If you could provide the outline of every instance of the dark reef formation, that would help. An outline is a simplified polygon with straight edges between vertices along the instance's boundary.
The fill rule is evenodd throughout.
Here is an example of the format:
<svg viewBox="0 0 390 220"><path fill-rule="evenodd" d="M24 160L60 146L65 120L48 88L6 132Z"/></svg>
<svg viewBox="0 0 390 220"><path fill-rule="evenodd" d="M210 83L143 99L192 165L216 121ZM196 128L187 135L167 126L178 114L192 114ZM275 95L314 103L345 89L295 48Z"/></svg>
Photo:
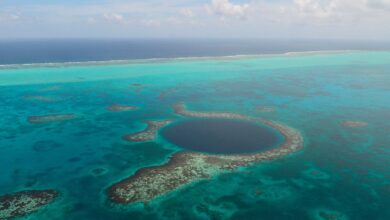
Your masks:
<svg viewBox="0 0 390 220"><path fill-rule="evenodd" d="M159 96L160 99L162 99L178 91L178 88L174 87L176 88L171 88L161 92Z"/></svg>
<svg viewBox="0 0 390 220"><path fill-rule="evenodd" d="M139 83L133 83L135 84L131 84L130 87L131 89L138 93L139 92L140 92L144 89L144 85L143 85Z"/></svg>
<svg viewBox="0 0 390 220"><path fill-rule="evenodd" d="M32 146L33 150L39 152L43 152L52 150L63 146L59 143L51 140L42 140L40 141L36 141Z"/></svg>
<svg viewBox="0 0 390 220"><path fill-rule="evenodd" d="M45 92L56 91L60 90L63 86L59 85L53 85L55 86L51 86L45 87L39 90L41 92Z"/></svg>
<svg viewBox="0 0 390 220"><path fill-rule="evenodd" d="M72 120L76 118L76 115L74 114L49 114L51 115L35 116L29 116L28 118L28 122L33 123L43 123L52 122L67 121Z"/></svg>
<svg viewBox="0 0 390 220"><path fill-rule="evenodd" d="M148 125L146 129L140 132L135 133L126 135L124 136L123 137L124 140L132 142L140 142L154 140L156 136L159 129L164 126L172 122L171 120L163 120L155 121L149 120L144 122L148 123L146 124Z"/></svg>
<svg viewBox="0 0 390 220"><path fill-rule="evenodd" d="M32 190L28 191L23 191L1 196L0 199L0 219L9 219L26 215L36 211L40 208L54 201L57 196L58 198L59 192L52 190Z"/></svg>
<svg viewBox="0 0 390 220"><path fill-rule="evenodd" d="M276 108L275 110L275 107L269 106L260 106L262 107L257 107L256 110L261 113L264 113L275 112Z"/></svg>
<svg viewBox="0 0 390 220"><path fill-rule="evenodd" d="M90 171L92 175L96 177L105 175L108 171L108 169L101 167L97 167L99 168L95 168Z"/></svg>
<svg viewBox="0 0 390 220"><path fill-rule="evenodd" d="M130 106L124 105L115 104L110 106L109 107L108 105L107 110L115 112L124 111L128 111L135 110L139 107L134 106Z"/></svg>
<svg viewBox="0 0 390 220"><path fill-rule="evenodd" d="M159 196L166 194L194 181L205 179L222 172L236 169L236 168L249 165L258 162L271 160L283 157L298 151L303 147L303 138L299 131L282 124L266 120L251 117L235 113L209 112L205 112L187 111L183 103L174 106L175 112L180 115L188 117L205 118L217 118L245 120L270 126L280 132L284 137L284 142L275 148L266 151L249 154L219 155L207 154L189 151L181 151L173 154L168 162L160 166L148 167L140 169L132 176L112 185L107 191L109 197L114 203L126 204L136 202L142 202L146 203ZM154 126L152 134L154 134L159 127ZM149 135L148 140L153 137L154 135Z"/></svg>
<svg viewBox="0 0 390 220"><path fill-rule="evenodd" d="M342 126L347 127L355 128L360 127L365 127L369 124L367 122L361 121L355 121L345 120L347 121L342 121L341 124Z"/></svg>
<svg viewBox="0 0 390 220"><path fill-rule="evenodd" d="M318 210L316 214L315 219L322 220L346 220L349 218L344 214L337 211L331 210L320 209L322 210Z"/></svg>
<svg viewBox="0 0 390 220"><path fill-rule="evenodd" d="M30 101L47 102L55 102L60 100L60 99L55 97L49 96L31 96L29 95L24 97L25 99Z"/></svg>

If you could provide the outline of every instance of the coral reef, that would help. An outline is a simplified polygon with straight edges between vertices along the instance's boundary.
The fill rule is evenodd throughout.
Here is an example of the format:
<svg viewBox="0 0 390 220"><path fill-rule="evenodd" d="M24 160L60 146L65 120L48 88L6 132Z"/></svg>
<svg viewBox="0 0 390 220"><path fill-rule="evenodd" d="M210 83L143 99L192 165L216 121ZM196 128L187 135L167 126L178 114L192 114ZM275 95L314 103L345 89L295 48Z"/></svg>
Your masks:
<svg viewBox="0 0 390 220"><path fill-rule="evenodd" d="M159 98L162 99L172 94L177 92L179 90L177 89L179 88L176 87L172 88L165 90L161 92L160 93Z"/></svg>
<svg viewBox="0 0 390 220"><path fill-rule="evenodd" d="M185 105L183 104L185 103L178 103L173 106L175 113L184 116L188 117L201 118L213 118L230 119L247 120L252 121L256 121L256 119L249 116L228 112L205 112L191 111L187 110Z"/></svg>
<svg viewBox="0 0 390 220"><path fill-rule="evenodd" d="M148 125L146 129L140 132L134 133L135 134L130 134L123 136L123 139L127 141L134 142L140 142L154 140L157 134L157 131L162 127L172 122L171 120L163 120L155 121L149 120L144 122L148 123L146 124Z"/></svg>
<svg viewBox="0 0 390 220"><path fill-rule="evenodd" d="M55 122L72 120L76 118L76 115L74 114L49 114L51 115L35 116L29 116L28 118L28 122L33 123L40 123Z"/></svg>
<svg viewBox="0 0 390 220"><path fill-rule="evenodd" d="M110 106L109 107L108 105L107 110L115 112L124 111L128 111L135 110L139 107L133 106L129 106L123 105L115 104Z"/></svg>
<svg viewBox="0 0 390 220"><path fill-rule="evenodd" d="M130 87L133 91L137 92L137 93L143 90L144 89L144 85L137 83L133 83L135 84L131 84Z"/></svg>
<svg viewBox="0 0 390 220"><path fill-rule="evenodd" d="M36 141L32 146L32 148L34 151L41 152L49 151L63 146L59 143L51 140L42 140L40 141Z"/></svg>
<svg viewBox="0 0 390 220"><path fill-rule="evenodd" d="M212 210L208 204L200 203L202 204L198 204L195 208L196 212L197 212L204 215L208 217L208 219L215 220L219 219L223 219L224 215L224 212L217 210Z"/></svg>
<svg viewBox="0 0 390 220"><path fill-rule="evenodd" d="M55 86L50 86L43 88L38 91L42 92L45 92L56 91L62 88L62 86L58 85L53 85Z"/></svg>
<svg viewBox="0 0 390 220"><path fill-rule="evenodd" d="M322 210L317 210L317 212L315 216L316 219L321 220L347 220L348 218L347 216L342 213L338 212L339 211L330 210L320 209Z"/></svg>
<svg viewBox="0 0 390 220"><path fill-rule="evenodd" d="M264 113L275 112L276 109L274 107L270 106L260 106L262 107L257 107L256 110L261 113Z"/></svg>
<svg viewBox="0 0 390 220"><path fill-rule="evenodd" d="M284 137L284 142L275 148L270 150L250 154L228 155L216 155L200 153L188 151L180 151L172 155L170 159L167 163L160 166L148 167L140 169L132 176L112 185L107 191L109 197L113 202L124 204L136 202L142 202L146 203L161 195L168 193L194 181L208 178L215 174L235 169L241 166L246 166L258 162L271 160L286 156L299 150L303 147L303 138L299 131L282 124L234 113L204 112L187 111L184 104L177 104L174 107L176 113L187 117L214 118L221 118L247 120L267 125L279 131ZM153 135L141 135L141 137L148 136L147 140L152 140L158 127L153 127Z"/></svg>
<svg viewBox="0 0 390 220"><path fill-rule="evenodd" d="M31 213L36 211L40 208L54 201L54 199L60 194L56 191L52 190L31 190L29 191L23 191L1 196L0 199L0 219L8 219L23 216Z"/></svg>
<svg viewBox="0 0 390 220"><path fill-rule="evenodd" d="M303 174L306 177L312 179L326 180L330 178L329 174L318 169L312 168L309 169L304 171Z"/></svg>
<svg viewBox="0 0 390 220"><path fill-rule="evenodd" d="M342 121L341 124L342 126L347 127L355 128L360 127L364 127L368 125L368 123L367 122L359 121L355 121L345 120L347 121Z"/></svg>
<svg viewBox="0 0 390 220"><path fill-rule="evenodd" d="M108 169L103 167L99 167L92 169L90 172L93 176L98 177L98 176L102 176L108 173Z"/></svg>
<svg viewBox="0 0 390 220"><path fill-rule="evenodd" d="M24 97L25 99L30 101L47 102L55 102L60 100L60 99L55 97L49 96L31 96L29 95Z"/></svg>

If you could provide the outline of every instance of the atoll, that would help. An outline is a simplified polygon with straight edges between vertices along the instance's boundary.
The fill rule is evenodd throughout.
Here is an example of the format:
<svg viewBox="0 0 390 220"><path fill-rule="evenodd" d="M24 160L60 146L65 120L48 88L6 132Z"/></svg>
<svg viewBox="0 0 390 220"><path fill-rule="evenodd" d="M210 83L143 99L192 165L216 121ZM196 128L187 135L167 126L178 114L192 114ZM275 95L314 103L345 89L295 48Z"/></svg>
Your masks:
<svg viewBox="0 0 390 220"><path fill-rule="evenodd" d="M27 215L38 210L40 208L54 201L54 199L60 194L56 191L52 190L32 190L28 191L23 191L1 196L0 199L0 219L8 219Z"/></svg>
<svg viewBox="0 0 390 220"><path fill-rule="evenodd" d="M74 114L50 114L52 115L34 116L29 116L28 118L28 122L33 123L38 123L55 122L72 120L76 118L76 115Z"/></svg>
<svg viewBox="0 0 390 220"><path fill-rule="evenodd" d="M135 110L138 108L135 106L129 106L123 105L115 104L110 106L109 107L108 105L107 110L115 112L124 111L128 111Z"/></svg>
<svg viewBox="0 0 390 220"><path fill-rule="evenodd" d="M123 137L124 140L132 142L140 142L154 140L157 134L157 131L162 127L172 122L171 120L160 120L156 121L148 120L144 122L148 123L146 124L148 125L146 129L140 132L135 133L126 135L124 136Z"/></svg>
<svg viewBox="0 0 390 220"><path fill-rule="evenodd" d="M368 123L363 121L353 121L345 120L347 121L342 121L341 124L342 126L347 127L355 128L360 127L364 127L368 125Z"/></svg>
<svg viewBox="0 0 390 220"><path fill-rule="evenodd" d="M215 174L235 169L242 166L246 166L258 162L271 160L283 157L298 151L303 147L303 138L299 131L282 124L235 113L187 111L183 103L174 106L174 109L177 114L188 117L205 118L220 118L246 120L267 125L279 131L284 138L284 142L275 148L265 151L248 154L220 155L207 154L189 151L180 151L172 155L170 159L167 163L160 166L148 167L138 170L135 174L112 185L107 191L109 198L114 202L122 204L126 204L136 202L142 202L147 203L157 197L168 193L194 181L208 178ZM158 127L154 127L153 134L157 131ZM149 141L154 135L147 138Z"/></svg>

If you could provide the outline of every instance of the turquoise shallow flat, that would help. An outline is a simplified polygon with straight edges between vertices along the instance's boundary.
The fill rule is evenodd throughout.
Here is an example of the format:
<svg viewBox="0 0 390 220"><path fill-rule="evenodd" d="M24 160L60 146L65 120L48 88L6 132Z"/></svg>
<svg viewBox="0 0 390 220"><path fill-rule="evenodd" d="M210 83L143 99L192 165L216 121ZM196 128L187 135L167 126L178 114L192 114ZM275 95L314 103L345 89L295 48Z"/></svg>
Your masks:
<svg viewBox="0 0 390 220"><path fill-rule="evenodd" d="M25 192L42 199L37 190L42 190L46 197L40 208L20 213L20 219L247 219L343 219L363 219L380 220L390 219L390 51L335 51L334 52L294 53L279 55L143 60L137 61L4 65L0 66L0 182L0 198L0 219L7 215L4 204L12 193ZM173 105L183 103L193 112L227 112L284 124L300 132L303 139L303 149L273 160L241 166L227 172L215 173L207 178L195 179L184 185L154 198L145 203L139 202L120 204L110 199L107 190L114 184L133 175L142 168L165 165L175 153L186 150L161 134L166 125L189 120L174 110ZM273 141L280 143L277 133ZM224 153L219 145L218 153Z"/></svg>

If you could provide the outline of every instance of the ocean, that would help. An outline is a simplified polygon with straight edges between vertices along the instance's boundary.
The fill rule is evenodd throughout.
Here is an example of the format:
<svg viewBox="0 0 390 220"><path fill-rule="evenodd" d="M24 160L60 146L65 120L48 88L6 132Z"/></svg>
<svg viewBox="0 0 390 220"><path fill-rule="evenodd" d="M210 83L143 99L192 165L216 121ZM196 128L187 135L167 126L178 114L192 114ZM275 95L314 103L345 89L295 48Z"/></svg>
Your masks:
<svg viewBox="0 0 390 220"><path fill-rule="evenodd" d="M355 45L335 42L326 46L313 43L265 45L251 42L241 45L232 41L197 43L143 41L147 45L131 42L81 41L45 41L0 43L0 174L0 196L28 190L54 189L60 194L54 201L32 212L17 218L26 220L67 219L275 219L325 220L332 219L367 220L390 220L390 122L390 52L383 46L368 44ZM144 167L159 167L169 162L174 154L184 150L163 137L159 129L148 139L136 142L125 140L125 135L136 134L147 128L145 121L171 120L176 123L191 119L178 113L172 107L178 103L183 103L193 112L227 112L284 124L299 132L304 140L302 149L282 157L241 166L237 169L214 172L206 178L194 179L169 192L161 194L146 202L119 204L111 200L107 190L114 184L131 176ZM5 212L0 204L0 220Z"/></svg>
<svg viewBox="0 0 390 220"><path fill-rule="evenodd" d="M278 40L270 39L30 39L0 39L0 65L9 64L52 63L93 61L124 60L166 58L201 57L220 56L249 55L274 54L280 54L290 52L297 52L333 50L390 50L390 41L384 42L377 42L358 40L322 40L282 39Z"/></svg>

